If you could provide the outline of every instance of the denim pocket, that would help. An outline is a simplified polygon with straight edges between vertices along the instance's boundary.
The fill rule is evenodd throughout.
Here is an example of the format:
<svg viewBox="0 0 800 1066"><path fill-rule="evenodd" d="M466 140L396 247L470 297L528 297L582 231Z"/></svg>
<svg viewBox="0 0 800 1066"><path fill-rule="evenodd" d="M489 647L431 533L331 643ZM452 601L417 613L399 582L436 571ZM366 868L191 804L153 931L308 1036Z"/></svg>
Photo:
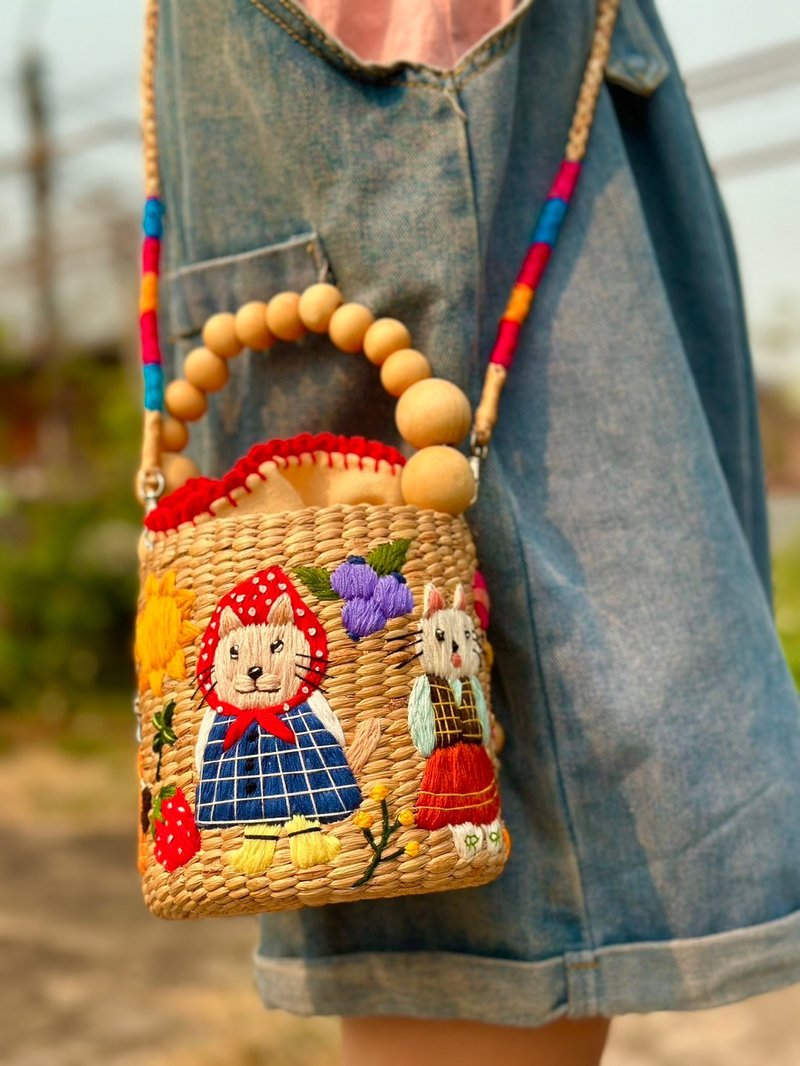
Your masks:
<svg viewBox="0 0 800 1066"><path fill-rule="evenodd" d="M640 95L650 96L670 73L669 64L647 23L636 0L622 0L611 46L610 56L606 66L606 80Z"/></svg>
<svg viewBox="0 0 800 1066"><path fill-rule="evenodd" d="M257 299L267 301L278 292L285 290L301 291L318 280L326 280L329 274L329 264L320 239L315 231L307 230L279 243L262 246L247 252L205 260L184 266L165 275L164 279L168 294L169 338L172 343L198 335L205 321L211 314L222 311L233 311L246 302Z"/></svg>

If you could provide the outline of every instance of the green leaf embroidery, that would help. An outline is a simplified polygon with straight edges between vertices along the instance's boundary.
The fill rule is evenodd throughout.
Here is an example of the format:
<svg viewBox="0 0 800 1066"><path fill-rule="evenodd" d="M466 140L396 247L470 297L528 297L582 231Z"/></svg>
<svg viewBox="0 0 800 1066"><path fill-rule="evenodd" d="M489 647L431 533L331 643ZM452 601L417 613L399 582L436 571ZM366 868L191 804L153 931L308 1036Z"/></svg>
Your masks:
<svg viewBox="0 0 800 1066"><path fill-rule="evenodd" d="M306 587L309 591L322 600L336 600L341 599L331 585L331 576L329 571L323 567L297 567L294 571L295 575Z"/></svg>
<svg viewBox="0 0 800 1066"><path fill-rule="evenodd" d="M370 552L367 557L368 564L381 576L385 576L393 572L399 572L405 563L408 550L412 541L408 539L399 539L395 541L379 545Z"/></svg>
<svg viewBox="0 0 800 1066"><path fill-rule="evenodd" d="M168 702L162 710L156 711L153 717L153 722L155 733L151 748L158 756L156 771L156 780L160 779L163 752L165 747L173 745L176 741L177 737L172 725L173 718L176 707L176 703L174 699Z"/></svg>
<svg viewBox="0 0 800 1066"><path fill-rule="evenodd" d="M163 800L174 796L177 792L177 788L174 784L162 787L153 801L151 823L151 830L154 836L155 834L156 823L163 820L162 808Z"/></svg>

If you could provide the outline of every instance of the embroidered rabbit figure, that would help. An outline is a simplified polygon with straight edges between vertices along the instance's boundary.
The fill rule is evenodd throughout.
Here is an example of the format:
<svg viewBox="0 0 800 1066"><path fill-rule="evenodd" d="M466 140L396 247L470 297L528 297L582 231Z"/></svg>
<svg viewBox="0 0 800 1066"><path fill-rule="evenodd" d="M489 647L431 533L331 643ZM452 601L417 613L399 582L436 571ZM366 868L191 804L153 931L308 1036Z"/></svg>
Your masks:
<svg viewBox="0 0 800 1066"><path fill-rule="evenodd" d="M341 849L341 841L322 831L322 825L343 820L358 808L362 796L347 756L342 725L320 689L327 666L327 641L324 629L282 570L275 565L238 585L219 602L207 629L198 660L197 678L208 705L196 745L195 758L199 779L195 817L199 828L245 825L244 844L225 860L239 871L250 874L262 873L272 863L278 838L284 830L289 839L291 860L298 869L330 862ZM377 741L373 722L356 732L353 747L362 766Z"/></svg>
<svg viewBox="0 0 800 1066"><path fill-rule="evenodd" d="M443 595L432 583L425 587L423 613L420 625L421 661L426 672L415 679L408 705L409 730L417 750L427 759L416 808L416 825L431 830L449 826L460 857L473 858L483 846L496 852L502 848L502 826L499 816L499 795L493 766L487 750L490 742L490 723L484 695L478 676L481 651L461 584L455 588L452 606L447 608Z"/></svg>

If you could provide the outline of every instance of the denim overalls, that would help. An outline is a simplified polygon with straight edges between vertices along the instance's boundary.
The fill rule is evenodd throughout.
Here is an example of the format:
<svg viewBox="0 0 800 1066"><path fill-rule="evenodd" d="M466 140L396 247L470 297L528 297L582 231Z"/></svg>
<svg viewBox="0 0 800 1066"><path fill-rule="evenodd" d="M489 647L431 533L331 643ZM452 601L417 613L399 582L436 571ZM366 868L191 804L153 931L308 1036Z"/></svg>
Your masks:
<svg viewBox="0 0 800 1066"><path fill-rule="evenodd" d="M265 1004L297 1012L458 1017L529 1026L555 1017L712 1006L800 979L800 715L771 621L765 509L753 382L730 234L669 49L649 0L624 0L584 174L522 342L471 521L493 599L494 705L507 736L501 786L514 849L505 874L486 888L264 916L255 967ZM560 160L594 23L593 0L526 0L451 72L402 63L383 68L357 61L290 0L162 0L158 82L160 143L167 216L167 370L192 346L207 315L330 276L349 298L405 321L438 375L453 379L477 401L485 359L539 207ZM259 439L322 429L395 441L391 407L369 362L334 352L322 338L241 356L191 444L205 474L219 475Z"/></svg>

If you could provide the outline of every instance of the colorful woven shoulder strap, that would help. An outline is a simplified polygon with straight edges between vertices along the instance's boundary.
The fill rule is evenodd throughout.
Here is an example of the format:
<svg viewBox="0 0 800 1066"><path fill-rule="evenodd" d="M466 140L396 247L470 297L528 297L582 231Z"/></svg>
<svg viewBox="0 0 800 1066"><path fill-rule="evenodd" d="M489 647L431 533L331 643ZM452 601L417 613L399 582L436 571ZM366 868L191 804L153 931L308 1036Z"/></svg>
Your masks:
<svg viewBox="0 0 800 1066"><path fill-rule="evenodd" d="M471 441L477 475L480 460L485 457L498 417L500 397L515 357L523 324L529 316L535 295L549 262L580 175L602 83L620 0L599 0L592 44L567 141L565 156L536 222L529 247L498 328L497 337L489 359L480 402L475 414Z"/></svg>
<svg viewBox="0 0 800 1066"><path fill-rule="evenodd" d="M137 490L146 507L160 496L164 489L165 482L161 467L161 413L163 409L164 379L158 326L159 282L164 207L161 198L155 92L155 71L158 24L158 0L146 0L145 21L141 76L141 116L145 178L145 197L139 310L140 350L144 381L144 418L142 451Z"/></svg>
<svg viewBox="0 0 800 1066"><path fill-rule="evenodd" d="M567 141L565 156L535 225L528 250L500 323L496 341L490 357L479 405L475 413L471 439L473 471L477 482L481 460L485 457L497 419L501 393L514 360L523 325L530 313L534 297L552 253L582 169L620 0L599 0L592 43ZM158 296L163 214L159 173L155 94L155 63L159 0L147 0L142 72L142 120L144 147L146 200L144 213L140 305L140 331L144 384L144 432L138 492L145 505L152 504L164 491L164 478L161 468L161 414L164 403L164 381L158 330Z"/></svg>

